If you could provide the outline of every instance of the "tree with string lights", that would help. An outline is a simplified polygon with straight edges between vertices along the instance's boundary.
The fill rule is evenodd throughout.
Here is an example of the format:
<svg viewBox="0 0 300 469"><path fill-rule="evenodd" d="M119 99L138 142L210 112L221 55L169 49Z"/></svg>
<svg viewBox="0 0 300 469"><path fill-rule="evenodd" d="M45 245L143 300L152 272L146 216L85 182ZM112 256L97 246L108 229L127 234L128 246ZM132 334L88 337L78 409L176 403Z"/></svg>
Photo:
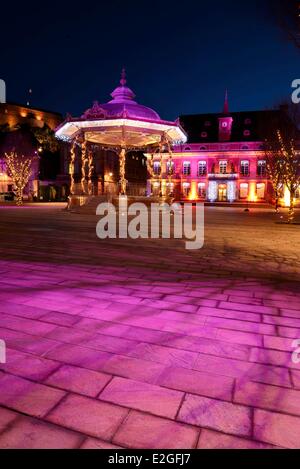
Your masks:
<svg viewBox="0 0 300 469"><path fill-rule="evenodd" d="M294 199L295 201L296 192L300 185L300 162L299 151L297 151L295 147L295 143L293 139L285 139L280 130L278 130L277 135L278 141L280 148L279 152L282 168L283 181L287 188L290 194L290 203L288 217L288 222L291 223L293 222L295 214L295 206Z"/></svg>
<svg viewBox="0 0 300 469"><path fill-rule="evenodd" d="M275 208L278 212L279 200L283 195L286 188L289 192L289 204L288 222L292 224L295 214L295 200L296 193L300 185L300 154L299 150L300 138L300 106L292 103L285 102L280 105L280 112L274 116L270 116L265 124L265 132L266 138L264 146L267 170L269 178L274 190L275 200Z"/></svg>
<svg viewBox="0 0 300 469"><path fill-rule="evenodd" d="M275 199L275 211L278 212L279 208L279 200L282 194L282 190L284 182L284 168L282 156L280 151L280 147L278 139L274 141L270 141L266 140L264 145L266 162L266 167L269 178L273 188Z"/></svg>
<svg viewBox="0 0 300 469"><path fill-rule="evenodd" d="M31 173L32 159L21 156L14 152L10 152L9 154L5 154L5 160L8 174L12 179L16 189L17 198L16 205L23 205L23 193L24 189L28 183Z"/></svg>

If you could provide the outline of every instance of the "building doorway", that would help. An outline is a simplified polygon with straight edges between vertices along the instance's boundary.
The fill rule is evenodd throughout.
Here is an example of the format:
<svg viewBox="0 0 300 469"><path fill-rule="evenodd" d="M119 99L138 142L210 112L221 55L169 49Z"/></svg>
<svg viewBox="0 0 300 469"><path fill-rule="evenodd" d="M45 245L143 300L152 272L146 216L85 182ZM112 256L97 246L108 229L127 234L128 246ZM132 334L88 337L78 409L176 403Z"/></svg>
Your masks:
<svg viewBox="0 0 300 469"><path fill-rule="evenodd" d="M218 189L218 201L223 202L223 201L227 201L227 185L225 184L219 184Z"/></svg>

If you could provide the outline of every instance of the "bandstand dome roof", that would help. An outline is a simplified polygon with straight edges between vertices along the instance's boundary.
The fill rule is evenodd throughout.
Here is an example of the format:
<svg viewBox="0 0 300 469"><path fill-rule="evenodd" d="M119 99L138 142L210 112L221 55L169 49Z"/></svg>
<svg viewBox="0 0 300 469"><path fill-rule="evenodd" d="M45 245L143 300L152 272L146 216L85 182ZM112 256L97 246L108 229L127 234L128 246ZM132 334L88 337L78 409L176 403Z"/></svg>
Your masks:
<svg viewBox="0 0 300 469"><path fill-rule="evenodd" d="M70 116L56 129L55 134L57 138L62 140L71 141L83 134L86 141L93 143L100 144L104 146L132 147L136 148L159 143L163 138L167 138L171 144L185 143L187 139L186 134L180 125L179 121L168 121L162 120L158 114L150 108L139 104L135 101L135 94L126 84L125 70L123 69L119 86L110 94L112 98L108 103L100 104L96 101L91 108L87 109L81 117L75 118Z"/></svg>
<svg viewBox="0 0 300 469"><path fill-rule="evenodd" d="M138 119L148 119L154 121L160 121L160 117L157 112L150 108L137 103L134 99L136 94L126 85L127 81L126 80L125 69L123 69L119 86L111 93L112 100L103 104L99 104L96 100L90 109L86 110L82 117L85 118L115 118L122 117Z"/></svg>

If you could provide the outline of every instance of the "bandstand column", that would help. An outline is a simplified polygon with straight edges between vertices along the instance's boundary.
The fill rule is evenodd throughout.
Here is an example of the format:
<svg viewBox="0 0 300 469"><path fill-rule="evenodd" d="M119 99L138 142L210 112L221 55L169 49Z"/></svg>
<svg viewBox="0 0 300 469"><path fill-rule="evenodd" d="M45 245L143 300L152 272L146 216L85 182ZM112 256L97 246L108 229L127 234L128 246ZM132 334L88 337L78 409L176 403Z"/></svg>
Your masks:
<svg viewBox="0 0 300 469"><path fill-rule="evenodd" d="M70 177L70 194L73 195L75 194L75 181L74 177L75 169L75 165L76 151L75 153L76 145L76 139L74 139L71 146L70 155L69 173Z"/></svg>
<svg viewBox="0 0 300 469"><path fill-rule="evenodd" d="M163 194L163 177L162 179L163 173L163 159L162 148L160 148L160 172L159 176L160 192L160 196L164 195Z"/></svg>
<svg viewBox="0 0 300 469"><path fill-rule="evenodd" d="M81 189L83 194L85 194L87 193L86 186L87 185L86 182L86 167L88 163L87 152L87 143L84 137L82 144L81 145L81 171L82 175L81 180Z"/></svg>
<svg viewBox="0 0 300 469"><path fill-rule="evenodd" d="M119 158L120 178L120 194L122 195L126 195L126 189L127 181L125 177L125 173L126 157L126 152L125 148L122 148L119 154Z"/></svg>
<svg viewBox="0 0 300 469"><path fill-rule="evenodd" d="M89 195L93 195L93 183L92 178L94 167L94 162L93 164L94 158L94 157L92 149L89 149L88 152L88 193Z"/></svg>
<svg viewBox="0 0 300 469"><path fill-rule="evenodd" d="M149 176L149 178L147 178L147 195L151 195L153 191L152 189L153 179L153 173L154 175L153 166L153 154L151 154L151 157L147 157L147 168Z"/></svg>

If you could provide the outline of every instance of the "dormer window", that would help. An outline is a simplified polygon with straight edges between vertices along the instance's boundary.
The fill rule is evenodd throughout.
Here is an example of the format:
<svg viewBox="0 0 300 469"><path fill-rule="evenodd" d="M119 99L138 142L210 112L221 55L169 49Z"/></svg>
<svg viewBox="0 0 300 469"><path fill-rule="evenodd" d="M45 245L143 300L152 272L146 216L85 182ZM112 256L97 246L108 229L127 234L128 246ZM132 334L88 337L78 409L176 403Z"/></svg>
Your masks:
<svg viewBox="0 0 300 469"><path fill-rule="evenodd" d="M230 141L231 137L232 128L233 122L233 118L229 116L227 117L221 117L218 119L219 123L219 141L221 142L225 142Z"/></svg>

